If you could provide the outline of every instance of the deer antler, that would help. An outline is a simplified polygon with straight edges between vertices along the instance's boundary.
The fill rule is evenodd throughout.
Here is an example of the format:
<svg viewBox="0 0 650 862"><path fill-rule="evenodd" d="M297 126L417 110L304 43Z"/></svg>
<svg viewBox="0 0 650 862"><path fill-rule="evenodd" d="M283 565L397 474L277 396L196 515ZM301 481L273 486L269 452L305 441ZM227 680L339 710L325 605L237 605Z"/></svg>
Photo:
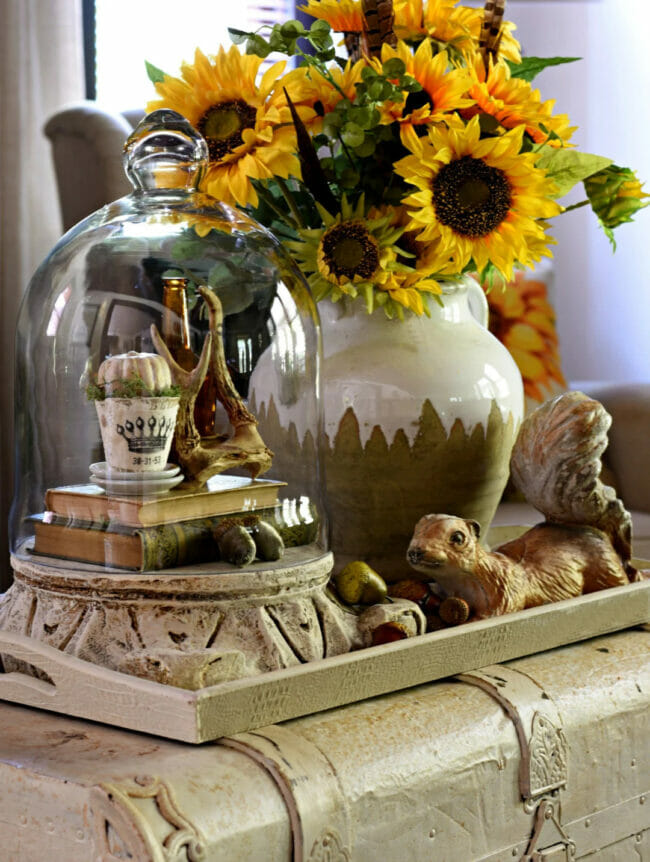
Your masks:
<svg viewBox="0 0 650 862"><path fill-rule="evenodd" d="M206 286L198 288L208 308L210 331L205 340L198 363L192 371L185 371L175 361L155 326L151 325L151 334L155 348L166 360L170 368L173 382L180 386L181 393L174 440L177 455L187 479L202 485L212 476L232 467L248 467L253 478L269 469L272 462L272 453L265 445L257 429L257 419L247 408L235 388L226 363L222 337L223 319L222 305L216 294ZM217 398L224 407L234 431L233 436L227 440L201 437L194 422L194 405L209 366L212 367L216 383Z"/></svg>
<svg viewBox="0 0 650 862"><path fill-rule="evenodd" d="M166 361L170 369L173 383L179 386L181 391L175 435L178 441L183 440L188 447L194 448L200 444L201 438L194 421L194 410L195 402L209 366L212 337L211 333L207 334L197 366L191 371L187 371L180 367L173 357L155 325L153 323L150 330L155 349Z"/></svg>

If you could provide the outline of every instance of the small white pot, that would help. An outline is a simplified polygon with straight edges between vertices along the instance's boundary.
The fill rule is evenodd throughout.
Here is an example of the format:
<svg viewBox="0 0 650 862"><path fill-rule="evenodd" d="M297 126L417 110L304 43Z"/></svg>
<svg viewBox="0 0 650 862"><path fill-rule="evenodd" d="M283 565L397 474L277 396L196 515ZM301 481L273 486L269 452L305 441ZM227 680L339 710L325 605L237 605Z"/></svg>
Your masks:
<svg viewBox="0 0 650 862"><path fill-rule="evenodd" d="M178 397L143 397L139 398L110 398L95 402L106 460L111 469L138 472L153 472L165 469L171 447L179 401Z"/></svg>

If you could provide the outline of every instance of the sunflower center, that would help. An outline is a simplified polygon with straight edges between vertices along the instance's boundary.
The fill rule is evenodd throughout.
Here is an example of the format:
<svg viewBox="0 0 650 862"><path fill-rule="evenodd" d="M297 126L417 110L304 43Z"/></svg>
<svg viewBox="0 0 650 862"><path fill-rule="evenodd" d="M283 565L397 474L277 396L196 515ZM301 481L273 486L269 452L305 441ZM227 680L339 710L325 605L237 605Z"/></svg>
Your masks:
<svg viewBox="0 0 650 862"><path fill-rule="evenodd" d="M338 278L343 277L351 280L357 276L364 280L372 277L379 265L379 252L376 242L361 223L348 222L341 224L335 224L326 231L322 239L323 259L332 274Z"/></svg>
<svg viewBox="0 0 650 862"><path fill-rule="evenodd" d="M198 121L197 128L207 141L211 161L218 161L243 143L242 131L247 128L254 128L256 118L256 109L239 99L220 103L210 107Z"/></svg>
<svg viewBox="0 0 650 862"><path fill-rule="evenodd" d="M444 165L433 180L433 203L438 220L452 229L455 233L470 237L479 237L488 235L505 219L512 202L510 184L506 175L501 169L487 165L483 160L465 156Z"/></svg>

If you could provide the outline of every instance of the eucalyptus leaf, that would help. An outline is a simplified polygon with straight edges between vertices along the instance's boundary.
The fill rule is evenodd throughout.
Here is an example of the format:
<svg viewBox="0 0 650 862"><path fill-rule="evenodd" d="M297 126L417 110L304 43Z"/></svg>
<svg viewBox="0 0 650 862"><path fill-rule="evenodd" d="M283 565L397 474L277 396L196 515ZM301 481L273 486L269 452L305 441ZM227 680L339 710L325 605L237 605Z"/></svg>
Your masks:
<svg viewBox="0 0 650 862"><path fill-rule="evenodd" d="M253 54L262 58L265 58L272 50L270 46L264 38L256 34L249 34L246 41L246 54Z"/></svg>
<svg viewBox="0 0 650 862"><path fill-rule="evenodd" d="M395 57L386 61L382 66L382 71L385 76L389 78L400 78L406 72L406 67L404 63L400 58Z"/></svg>
<svg viewBox="0 0 650 862"><path fill-rule="evenodd" d="M343 128L341 134L342 139L347 146L354 147L360 146L364 142L365 136L364 130L354 122L347 122Z"/></svg>
<svg viewBox="0 0 650 862"><path fill-rule="evenodd" d="M213 267L211 269L208 276L208 282L209 286L214 288L232 279L233 273L230 267L224 262L220 261Z"/></svg>
<svg viewBox="0 0 650 862"><path fill-rule="evenodd" d="M321 32L317 32L315 33L311 33L305 34L307 39L313 46L315 48L322 51L331 45L331 38L329 33Z"/></svg>
<svg viewBox="0 0 650 862"><path fill-rule="evenodd" d="M353 106L350 111L351 120L361 128L367 130L377 124L380 115L377 110L368 106Z"/></svg>
<svg viewBox="0 0 650 862"><path fill-rule="evenodd" d="M327 33L331 33L331 28L328 22L322 19L317 19L312 22L310 29L310 33L320 32Z"/></svg>
<svg viewBox="0 0 650 862"><path fill-rule="evenodd" d="M574 149L565 149L546 146L542 148L542 154L536 163L537 167L542 168L558 187L555 197L561 197L568 193L576 184L612 164L612 160L605 157L579 152Z"/></svg>
<svg viewBox="0 0 650 862"><path fill-rule="evenodd" d="M188 260L197 257L201 257L205 248L205 243L199 239L191 239L179 239L172 245L171 254L172 258L176 260Z"/></svg>
<svg viewBox="0 0 650 862"><path fill-rule="evenodd" d="M490 114L480 113L479 116L479 124L482 133L486 135L492 135L496 133L500 125L498 120Z"/></svg>
<svg viewBox="0 0 650 862"><path fill-rule="evenodd" d="M368 87L368 96L374 101L380 101L384 92L384 83L380 80L373 80Z"/></svg>
<svg viewBox="0 0 650 862"><path fill-rule="evenodd" d="M511 71L511 76L530 82L542 71L547 67L565 64L575 62L582 59L578 57L554 57L546 58L530 56L522 58L521 63L516 63L512 61L506 61Z"/></svg>
<svg viewBox="0 0 650 862"><path fill-rule="evenodd" d="M269 45L272 50L289 53L290 44L295 44L295 42L292 43L288 42L284 35L277 26L272 29L269 39Z"/></svg>
<svg viewBox="0 0 650 862"><path fill-rule="evenodd" d="M340 183L343 188L349 189L353 189L357 187L359 183L360 177L358 172L350 168L344 170L340 179Z"/></svg>
<svg viewBox="0 0 650 862"><path fill-rule="evenodd" d="M305 28L301 21L293 19L291 20L287 21L280 26L280 31L285 38L294 38L305 33Z"/></svg>
<svg viewBox="0 0 650 862"><path fill-rule="evenodd" d="M359 145L354 148L356 154L360 157L368 157L374 154L376 147L376 141L373 133L369 134L366 134L364 141Z"/></svg>

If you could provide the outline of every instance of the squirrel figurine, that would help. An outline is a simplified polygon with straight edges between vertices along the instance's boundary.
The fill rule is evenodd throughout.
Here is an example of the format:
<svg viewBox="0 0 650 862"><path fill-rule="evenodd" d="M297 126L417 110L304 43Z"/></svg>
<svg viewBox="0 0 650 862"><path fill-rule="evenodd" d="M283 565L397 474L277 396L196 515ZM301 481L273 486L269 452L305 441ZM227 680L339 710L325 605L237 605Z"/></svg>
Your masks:
<svg viewBox="0 0 650 862"><path fill-rule="evenodd" d="M427 514L417 523L407 553L407 561L418 572L429 577L443 598L454 597L468 604L471 619L480 619L536 606L639 580L645 576L631 566L631 518L613 489L600 482L601 459L611 419L601 404L578 392L569 392L549 401L530 414L523 423L512 453L511 472L515 485L547 520L490 552L479 543L480 525L475 521L444 514Z"/></svg>

